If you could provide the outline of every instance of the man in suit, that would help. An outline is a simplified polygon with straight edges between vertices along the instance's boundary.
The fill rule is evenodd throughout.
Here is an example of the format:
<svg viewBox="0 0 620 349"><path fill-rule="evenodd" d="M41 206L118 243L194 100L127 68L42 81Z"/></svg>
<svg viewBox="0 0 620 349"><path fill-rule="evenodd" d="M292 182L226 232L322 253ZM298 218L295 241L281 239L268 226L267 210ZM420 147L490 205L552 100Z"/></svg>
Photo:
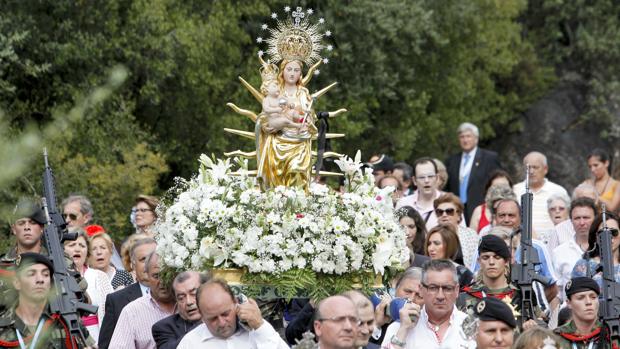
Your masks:
<svg viewBox="0 0 620 349"><path fill-rule="evenodd" d="M453 155L447 159L446 164L447 171L449 176L446 190L459 196L460 200L465 206L465 217L468 225L472 214L475 208L484 202L484 188L490 173L495 170L501 168L497 153L492 151L486 150L478 147L479 131L477 127L467 122L460 125L457 130L460 145L462 152Z"/></svg>
<svg viewBox="0 0 620 349"><path fill-rule="evenodd" d="M148 283L148 275L146 272L146 259L148 255L155 250L156 246L155 240L151 238L144 238L136 241L130 250L130 258L133 270L135 270L138 282L113 293L106 295L105 312L100 331L98 342L99 349L108 349L117 322L123 308L132 301L141 297L149 292Z"/></svg>
<svg viewBox="0 0 620 349"><path fill-rule="evenodd" d="M207 282L210 277L206 274L193 271L186 271L177 275L173 281L173 288L177 304L178 313L174 314L155 323L152 327L152 334L158 349L175 349L178 345L185 334L201 323L201 318L196 299L196 293L199 286Z"/></svg>

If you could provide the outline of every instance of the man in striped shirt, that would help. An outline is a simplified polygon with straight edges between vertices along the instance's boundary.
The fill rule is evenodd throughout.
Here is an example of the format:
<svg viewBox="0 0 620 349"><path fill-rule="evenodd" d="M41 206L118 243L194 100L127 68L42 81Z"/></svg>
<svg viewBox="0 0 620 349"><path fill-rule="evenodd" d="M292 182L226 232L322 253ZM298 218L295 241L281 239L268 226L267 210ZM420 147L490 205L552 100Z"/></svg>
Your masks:
<svg viewBox="0 0 620 349"><path fill-rule="evenodd" d="M109 347L112 348L135 349L156 349L156 343L152 335L151 327L160 320L173 314L175 309L175 298L169 286L163 284L159 278L159 257L155 251L147 256L146 271L149 277L150 292L128 304L122 311L114 331Z"/></svg>

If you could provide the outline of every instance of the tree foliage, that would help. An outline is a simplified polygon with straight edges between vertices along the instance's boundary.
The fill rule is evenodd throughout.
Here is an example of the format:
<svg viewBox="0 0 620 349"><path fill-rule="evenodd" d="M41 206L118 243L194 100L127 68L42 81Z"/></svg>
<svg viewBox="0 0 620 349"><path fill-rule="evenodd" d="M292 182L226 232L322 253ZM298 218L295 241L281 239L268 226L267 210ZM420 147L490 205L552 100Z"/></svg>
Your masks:
<svg viewBox="0 0 620 349"><path fill-rule="evenodd" d="M523 16L530 37L540 57L547 63L556 67L558 75L562 80L582 86L587 104L586 110L578 122L593 121L600 125L601 135L612 140L620 138L620 127L617 121L620 114L620 55L620 22L617 17L620 12L620 2L609 0L590 1L584 0L567 1L559 0L546 0L542 1L530 1L528 9Z"/></svg>
<svg viewBox="0 0 620 349"><path fill-rule="evenodd" d="M614 1L508 0L418 0L405 3L397 0L303 1L293 4L275 0L221 1L136 0L72 1L5 0L0 3L0 104L11 130L21 131L32 122L43 127L54 120L55 111L66 110L96 85L101 84L111 66L122 64L129 72L126 82L110 100L90 111L59 140L49 143L59 175L60 193L80 192L93 198L98 219L118 235L130 232L127 216L132 197L139 192L159 194L172 184L174 176L188 177L195 171L197 155L252 148L254 143L221 132L224 127L252 130L253 124L226 107L226 101L258 112L258 104L236 79L241 75L256 87L260 84L257 37L272 11L281 13L284 5L311 7L333 33L335 51L308 88L314 91L336 80L340 84L321 99L316 107L322 111L346 107L350 112L331 121L331 131L347 133L346 139L333 141L333 150L353 155L360 148L367 158L372 153L387 152L399 160L411 161L424 154L442 158L456 146L453 135L457 124L467 120L480 125L484 141L518 128L518 115L556 83L556 72L563 79L575 72L587 81L592 116L609 121L617 107L618 71L618 5ZM2 194L7 203L22 194L39 190L37 166ZM620 134L614 127L607 133Z"/></svg>

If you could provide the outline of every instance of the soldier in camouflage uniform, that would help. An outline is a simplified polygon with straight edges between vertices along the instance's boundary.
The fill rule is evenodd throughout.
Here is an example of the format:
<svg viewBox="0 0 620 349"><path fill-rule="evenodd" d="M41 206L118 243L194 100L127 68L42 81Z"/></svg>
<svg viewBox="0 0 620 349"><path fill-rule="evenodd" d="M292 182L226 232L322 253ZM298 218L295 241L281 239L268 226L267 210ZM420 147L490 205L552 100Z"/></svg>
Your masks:
<svg viewBox="0 0 620 349"><path fill-rule="evenodd" d="M12 282L17 294L17 302L0 314L0 348L49 348L58 349L71 347L71 337L58 315L48 313L48 302L53 282L53 267L51 261L41 254L28 252L20 255L16 262L15 277Z"/></svg>
<svg viewBox="0 0 620 349"><path fill-rule="evenodd" d="M496 298L501 300L510 299L510 303L517 304L515 300L518 295L517 289L509 283L509 269L511 254L507 244L499 237L492 235L486 235L480 239L478 250L478 260L480 265L480 269L474 281L471 285L463 287L461 292L457 301L457 307L464 312L475 309L476 304L482 299L488 297Z"/></svg>
<svg viewBox="0 0 620 349"><path fill-rule="evenodd" d="M15 296L11 284L14 273L15 263L19 254L27 252L33 252L47 255L47 251L43 245L41 239L46 221L43 211L32 203L25 203L17 206L11 221L11 229L16 238L16 245L10 249L0 257L0 311L11 306L8 300L14 300Z"/></svg>
<svg viewBox="0 0 620 349"><path fill-rule="evenodd" d="M516 287L510 283L510 267L511 253L508 246L505 241L494 235L486 235L481 238L478 247L478 261L480 268L474 281L471 285L464 287L457 300L456 304L459 309L464 312L472 311L481 299L492 297L503 301L507 304L510 304L516 312L520 310L520 293ZM537 326L536 320L530 319L523 324L524 329ZM541 315L542 313L538 307L535 307L535 314Z"/></svg>
<svg viewBox="0 0 620 349"><path fill-rule="evenodd" d="M567 299L567 303L572 312L572 319L566 324L555 329L555 333L561 337L561 347L564 349L605 349L618 348L617 342L612 346L606 333L606 328L598 321L599 301L600 290L598 285L593 279L586 277L578 277L570 280L565 286L565 290Z"/></svg>

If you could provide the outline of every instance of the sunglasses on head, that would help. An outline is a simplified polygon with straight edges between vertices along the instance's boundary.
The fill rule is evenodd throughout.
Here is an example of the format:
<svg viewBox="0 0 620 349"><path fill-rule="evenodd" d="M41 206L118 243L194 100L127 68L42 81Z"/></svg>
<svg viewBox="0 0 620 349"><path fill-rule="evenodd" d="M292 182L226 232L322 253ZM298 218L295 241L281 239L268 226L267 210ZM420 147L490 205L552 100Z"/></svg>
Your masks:
<svg viewBox="0 0 620 349"><path fill-rule="evenodd" d="M66 221L67 219L68 218L72 221L78 220L77 219L77 215L72 213L68 214L62 214L62 216Z"/></svg>
<svg viewBox="0 0 620 349"><path fill-rule="evenodd" d="M436 210L435 208L435 212L438 217L442 216L444 213L449 216L453 216L456 212L457 211L453 208L449 208L444 210L442 209L437 208Z"/></svg>

